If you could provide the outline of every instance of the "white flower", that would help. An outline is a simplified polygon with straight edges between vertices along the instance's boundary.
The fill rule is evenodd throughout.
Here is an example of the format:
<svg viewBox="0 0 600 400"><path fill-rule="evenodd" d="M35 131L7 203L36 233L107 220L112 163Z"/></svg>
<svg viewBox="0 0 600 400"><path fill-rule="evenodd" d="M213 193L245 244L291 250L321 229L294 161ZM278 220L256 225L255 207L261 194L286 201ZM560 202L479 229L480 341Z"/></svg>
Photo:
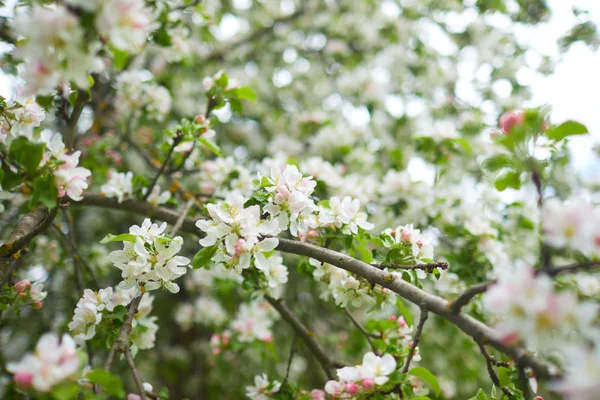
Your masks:
<svg viewBox="0 0 600 400"><path fill-rule="evenodd" d="M109 178L108 182L101 186L101 191L104 196L109 197L117 197L119 204L125 199L129 198L133 193L133 187L132 182L133 176L133 172L120 173L113 169L109 170Z"/></svg>
<svg viewBox="0 0 600 400"><path fill-rule="evenodd" d="M59 161L63 162L57 169L54 174L55 182L59 189L59 196L68 195L73 201L79 201L83 199L82 195L84 190L88 188L87 180L91 175L91 171L82 167L78 167L79 159L81 152L77 151L70 155L64 154L60 156Z"/></svg>
<svg viewBox="0 0 600 400"><path fill-rule="evenodd" d="M181 250L184 240L179 236L172 239L165 235L166 223L159 225L152 223L150 219L146 218L140 227L136 225L130 227L129 233L135 236L135 242L125 240L123 249L114 251L109 254L109 260L122 271L121 277L125 280L118 285L125 290L138 285L144 286L148 292L162 287L176 294L180 288L174 281L186 273L187 269L181 267L189 265L190 259L177 255Z"/></svg>
<svg viewBox="0 0 600 400"><path fill-rule="evenodd" d="M168 191L164 191L161 193L159 185L155 185L152 191L146 200L151 203L157 205L163 204L167 202L171 197L171 193ZM142 190L142 195L146 195L148 190L145 186Z"/></svg>
<svg viewBox="0 0 600 400"><path fill-rule="evenodd" d="M255 341L255 340L268 342L272 341L272 328L275 316L269 305L266 303L256 301L248 304L242 304L231 324L231 329L239 335L238 340L245 343Z"/></svg>
<svg viewBox="0 0 600 400"><path fill-rule="evenodd" d="M553 198L545 200L541 215L542 227L544 234L544 239L547 244L554 247L569 247L578 250L587 255L591 255L600 254L600 228L598 227L600 222L600 208L592 205L589 200L582 198L575 198L563 203L558 199Z"/></svg>
<svg viewBox="0 0 600 400"><path fill-rule="evenodd" d="M49 392L54 386L75 376L80 367L80 361L76 354L75 341L68 335L63 335L62 339L60 343L57 335L50 333L46 333L41 337L36 346L35 354L27 353L20 362L12 362L7 364L7 370L14 374L15 382L21 387L26 388L31 387L36 390L42 392Z"/></svg>
<svg viewBox="0 0 600 400"><path fill-rule="evenodd" d="M281 384L279 381L273 381L271 384L266 374L256 375L254 379L254 386L246 386L246 396L251 399L258 400L266 400L272 397L271 395L278 392L280 388Z"/></svg>
<svg viewBox="0 0 600 400"><path fill-rule="evenodd" d="M360 367L363 378L373 378L376 385L383 385L389 380L388 376L396 369L396 362L393 356L386 354L380 357L371 352L364 354L362 366Z"/></svg>
<svg viewBox="0 0 600 400"><path fill-rule="evenodd" d="M259 257L257 257L255 264L257 269L261 271L266 279L266 282L269 288L276 288L281 285L288 281L288 271L286 266L282 264L283 260L282 257L277 254L274 254L264 260L260 257L261 261L259 263Z"/></svg>
<svg viewBox="0 0 600 400"><path fill-rule="evenodd" d="M150 29L151 17L150 13L145 8L144 0L103 0L102 8L95 21L95 25L100 35L107 39L117 48L128 51L139 51L146 41Z"/></svg>
<svg viewBox="0 0 600 400"><path fill-rule="evenodd" d="M95 336L95 328L102 320L102 310L112 311L114 305L112 302L113 291L110 287L106 289L101 289L98 293L86 288L83 296L78 302L74 314L73 319L68 326L71 332L73 332L75 341L81 345L84 341L89 340Z"/></svg>
<svg viewBox="0 0 600 400"><path fill-rule="evenodd" d="M566 372L562 379L552 385L552 389L564 396L566 400L596 400L600 391L600 381L598 378L600 375L600 345L596 342L594 351L589 351L579 347L568 347L565 349L566 359Z"/></svg>
<svg viewBox="0 0 600 400"><path fill-rule="evenodd" d="M335 196L329 200L329 208L321 207L319 211L319 223L323 226L333 226L334 228L341 229L344 234L358 234L358 227L367 230L372 229L374 225L368 222L366 213L360 211L360 201L357 199L353 199L347 196L340 200L340 198Z"/></svg>

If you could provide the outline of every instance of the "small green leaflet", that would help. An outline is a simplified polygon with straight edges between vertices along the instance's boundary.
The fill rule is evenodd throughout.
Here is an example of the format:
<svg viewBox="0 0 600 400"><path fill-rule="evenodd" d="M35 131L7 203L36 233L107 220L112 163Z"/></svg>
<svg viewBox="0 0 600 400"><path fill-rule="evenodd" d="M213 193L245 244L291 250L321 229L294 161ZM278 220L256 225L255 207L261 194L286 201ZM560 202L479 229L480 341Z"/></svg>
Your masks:
<svg viewBox="0 0 600 400"><path fill-rule="evenodd" d="M108 234L99 242L103 244L110 242L116 242L120 241L125 242L135 242L137 238L137 236L132 234L122 234L118 235Z"/></svg>
<svg viewBox="0 0 600 400"><path fill-rule="evenodd" d="M546 132L546 136L550 139L557 141L561 140L568 136L577 135L587 134L588 132L587 128L582 124L571 120L563 123L555 127L550 129Z"/></svg>
<svg viewBox="0 0 600 400"><path fill-rule="evenodd" d="M194 257L192 261L192 265L194 269L198 269L207 266L209 262L214 255L218 249L218 244L207 247L202 248Z"/></svg>

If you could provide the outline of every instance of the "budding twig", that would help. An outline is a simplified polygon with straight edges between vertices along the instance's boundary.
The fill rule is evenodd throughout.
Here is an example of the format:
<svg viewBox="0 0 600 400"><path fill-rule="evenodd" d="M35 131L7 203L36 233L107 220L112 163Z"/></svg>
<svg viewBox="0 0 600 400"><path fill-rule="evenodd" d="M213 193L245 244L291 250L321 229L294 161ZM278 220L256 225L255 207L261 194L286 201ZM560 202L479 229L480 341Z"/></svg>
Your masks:
<svg viewBox="0 0 600 400"><path fill-rule="evenodd" d="M138 390L138 392L142 400L146 400L146 392L144 388L143 383L135 365L132 355L131 355L129 343L128 342L123 351L127 363L132 373L134 381Z"/></svg>
<svg viewBox="0 0 600 400"><path fill-rule="evenodd" d="M506 387L502 386L501 385L499 378L496 372L493 367L498 364L504 364L500 363L493 358L485 348L485 347L480 341L476 341L477 344L481 352L484 357L486 362L486 366L491 379L494 385L499 388L504 392L506 396L510 397L512 394L510 390Z"/></svg>
<svg viewBox="0 0 600 400"><path fill-rule="evenodd" d="M130 304L125 319L117 337L110 350L104 365L104 370L109 371L117 351L125 351L125 348L129 349L129 337L132 327L132 321L134 316L137 312L140 303L143 296L143 294L141 294L133 299Z"/></svg>
<svg viewBox="0 0 600 400"><path fill-rule="evenodd" d="M434 269L439 268L446 271L449 267L449 263L442 261L439 262L427 263L423 263L410 266L411 265L386 264L388 265L380 264L371 264L371 265L380 269L384 269L386 268L390 269L413 270L422 270L427 272L432 273Z"/></svg>
<svg viewBox="0 0 600 400"><path fill-rule="evenodd" d="M421 308L421 313L419 321L415 335L404 366L402 370L403 373L407 373L410 367L410 364L415 354L417 346L418 346L424 326L428 318L428 312L426 308Z"/></svg>
<svg viewBox="0 0 600 400"><path fill-rule="evenodd" d="M161 166L150 185L146 193L142 199L146 201L151 194L154 187L157 183L159 178L163 174L167 167L170 161L173 152L176 146L181 142L183 138L182 134L178 131L176 135L173 139L173 142Z"/></svg>
<svg viewBox="0 0 600 400"><path fill-rule="evenodd" d="M374 344L371 338L373 336L368 332L367 332L363 326L358 322L346 308L344 308L344 310L346 314L357 328L362 332L372 349L375 354L380 355L380 351L379 350Z"/></svg>

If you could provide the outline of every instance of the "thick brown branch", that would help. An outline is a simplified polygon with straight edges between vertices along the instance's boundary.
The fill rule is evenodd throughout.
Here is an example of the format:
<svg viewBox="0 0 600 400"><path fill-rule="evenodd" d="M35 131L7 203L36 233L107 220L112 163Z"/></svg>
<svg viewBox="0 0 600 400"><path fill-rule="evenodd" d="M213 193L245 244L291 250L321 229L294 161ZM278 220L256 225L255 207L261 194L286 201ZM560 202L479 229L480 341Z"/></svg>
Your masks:
<svg viewBox="0 0 600 400"><path fill-rule="evenodd" d="M379 269L391 269L412 270L422 270L427 272L432 273L434 269L439 268L443 270L447 270L449 268L449 264L447 262L441 261L442 262L425 263L413 265L412 266L393 264L386 265L380 264L370 264Z"/></svg>
<svg viewBox="0 0 600 400"><path fill-rule="evenodd" d="M176 224L180 217L176 211L156 206L148 202L133 200L127 200L120 203L115 198L107 198L97 195L86 195L83 200L72 205L76 205L93 206L124 211L153 218L164 221L170 224ZM195 225L195 220L191 218L184 218L180 228L185 232L195 233L199 232Z"/></svg>
<svg viewBox="0 0 600 400"><path fill-rule="evenodd" d="M335 379L331 369L345 366L344 364L333 360L327 355L327 353L314 337L314 333L304 326L304 325L289 309L282 300L277 300L268 296L264 296L267 300L279 313L283 319L285 321L289 324L296 334L300 337L322 367L329 379Z"/></svg>
<svg viewBox="0 0 600 400"><path fill-rule="evenodd" d="M49 211L45 205L40 204L21 219L14 230L4 244L0 248L0 281L4 281L9 269L12 264L14 256L28 244L33 238L46 230L49 226L56 215L58 208Z"/></svg>
<svg viewBox="0 0 600 400"><path fill-rule="evenodd" d="M281 251L310 257L346 270L366 279L373 284L378 284L391 290L419 307L424 307L428 310L446 319L451 322L464 332L475 339L488 343L514 360L532 369L538 378L543 379L552 377L548 366L543 362L521 347L506 345L496 338L493 330L481 322L467 315L454 313L448 309L449 303L444 299L428 293L405 281L397 278L368 264L341 253L306 243L280 238L277 249Z"/></svg>
<svg viewBox="0 0 600 400"><path fill-rule="evenodd" d="M424 326L428 318L428 311L422 307L419 321L415 335L413 338L412 344L409 351L405 364L402 370L403 373L407 373L410 367L410 364L414 356L421 337Z"/></svg>

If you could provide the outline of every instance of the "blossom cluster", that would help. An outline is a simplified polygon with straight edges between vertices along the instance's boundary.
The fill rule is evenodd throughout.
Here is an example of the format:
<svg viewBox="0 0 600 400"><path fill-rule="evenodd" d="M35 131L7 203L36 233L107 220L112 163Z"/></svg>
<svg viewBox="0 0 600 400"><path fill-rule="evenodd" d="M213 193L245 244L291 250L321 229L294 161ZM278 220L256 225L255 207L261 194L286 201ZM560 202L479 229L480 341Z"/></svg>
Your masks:
<svg viewBox="0 0 600 400"><path fill-rule="evenodd" d="M254 378L254 386L246 386L246 396L251 399L256 400L268 400L273 395L280 391L281 386L281 382L277 381L270 382L268 377L265 373L261 375L256 375Z"/></svg>
<svg viewBox="0 0 600 400"><path fill-rule="evenodd" d="M118 285L125 289L139 287L146 291L154 290L162 287L173 293L179 292L179 286L173 281L185 274L188 270L183 266L187 266L190 262L188 258L177 255L183 246L183 239L179 236L171 239L164 232L166 228L166 222L159 226L152 223L150 219L146 218L141 226L131 226L128 234L116 236L122 238L124 245L124 249L114 251L109 254L109 260L122 271L121 275L124 280Z"/></svg>
<svg viewBox="0 0 600 400"><path fill-rule="evenodd" d="M363 357L362 364L352 367L345 367L337 370L338 381L331 380L326 383L325 390L328 394L336 398L347 398L356 397L363 393L371 391L377 387L385 384L389 381L389 377L396 369L397 363L392 355L386 354L380 357L371 352L367 352Z"/></svg>
<svg viewBox="0 0 600 400"><path fill-rule="evenodd" d="M218 327L224 324L228 318L228 314L218 301L208 296L199 296L192 304L188 303L185 303L178 306L175 313L175 320L183 331L189 330L193 324L200 324L212 327Z"/></svg>
<svg viewBox="0 0 600 400"><path fill-rule="evenodd" d="M499 276L498 282L491 287L484 295L483 300L484 307L501 320L495 325L495 330L500 340L509 345L522 341L537 349L548 349L561 340L559 334L566 335L575 329L591 339L600 337L600 333L593 325L593 321L596 317L598 312L598 306L591 303L579 302L576 295L571 292L556 292L551 278L544 274L536 275L534 270L523 266L513 271L507 271Z"/></svg>
<svg viewBox="0 0 600 400"><path fill-rule="evenodd" d="M423 235L419 229L415 229L412 223L403 226L399 226L394 229L386 229L380 237L383 239L383 245L391 250L393 261L400 264L405 262L409 265L423 261L430 262L434 256L433 238L428 235Z"/></svg>
<svg viewBox="0 0 600 400"><path fill-rule="evenodd" d="M124 290L119 287L109 287L96 292L85 288L82 298L78 301L73 318L68 326L76 343L82 345L96 335L96 329L109 314L113 313L115 306L127 306L136 295L136 288ZM149 316L152 309L153 297L146 292L142 298L132 322L131 338L133 342L132 350L153 348L158 327L155 322L156 318Z"/></svg>
<svg viewBox="0 0 600 400"><path fill-rule="evenodd" d="M7 104L2 115L3 119L0 132L0 143L7 143L10 134L13 138L23 136L32 141L34 128L39 127L41 123L46 117L45 112L41 106L36 102L34 97L29 97L21 101L12 101Z"/></svg>
<svg viewBox="0 0 600 400"><path fill-rule="evenodd" d="M32 284L29 280L25 279L15 283L14 288L17 292L20 299L31 300L32 302L32 307L35 309L40 309L43 305L42 301L46 298L47 292L43 290L43 283L37 282Z"/></svg>
<svg viewBox="0 0 600 400"><path fill-rule="evenodd" d="M171 108L171 96L168 90L164 87L152 82L146 78L142 71L123 71L117 78L115 83L116 97L116 106L117 118L120 120L129 120L132 118L139 118L142 114L147 116L150 120L162 121L169 112Z"/></svg>
<svg viewBox="0 0 600 400"><path fill-rule="evenodd" d="M68 335L63 335L62 339L52 333L47 333L42 335L37 344L34 353L28 353L18 362L12 362L7 364L7 370L14 374L14 380L17 386L23 389L27 389L32 388L41 392L48 392L56 385L69 379L75 379L82 366L82 364L76 352L76 345L72 338Z"/></svg>
<svg viewBox="0 0 600 400"><path fill-rule="evenodd" d="M373 224L367 221L367 213L360 211L360 200L346 196L342 199L336 196L330 198L328 208L324 207L319 207L319 214L318 219L320 227L333 227L348 235L352 234L357 235L359 227L365 230L369 230L373 228Z"/></svg>
<svg viewBox="0 0 600 400"><path fill-rule="evenodd" d="M580 252L587 256L600 255L600 207L595 205L588 199L581 197L577 197L564 202L556 198L551 198L545 201L542 211L541 220L544 240L549 246L560 248L569 248Z"/></svg>

